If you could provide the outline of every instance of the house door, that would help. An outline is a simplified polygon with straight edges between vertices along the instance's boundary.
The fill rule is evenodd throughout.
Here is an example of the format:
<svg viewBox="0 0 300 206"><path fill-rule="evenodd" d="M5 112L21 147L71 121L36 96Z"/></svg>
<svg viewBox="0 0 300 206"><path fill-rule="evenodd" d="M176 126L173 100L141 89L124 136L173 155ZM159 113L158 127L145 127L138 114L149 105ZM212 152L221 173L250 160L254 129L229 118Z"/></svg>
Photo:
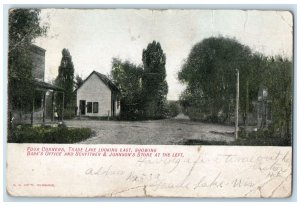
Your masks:
<svg viewBox="0 0 300 206"><path fill-rule="evenodd" d="M81 115L85 115L86 101L84 100L80 100L80 109Z"/></svg>

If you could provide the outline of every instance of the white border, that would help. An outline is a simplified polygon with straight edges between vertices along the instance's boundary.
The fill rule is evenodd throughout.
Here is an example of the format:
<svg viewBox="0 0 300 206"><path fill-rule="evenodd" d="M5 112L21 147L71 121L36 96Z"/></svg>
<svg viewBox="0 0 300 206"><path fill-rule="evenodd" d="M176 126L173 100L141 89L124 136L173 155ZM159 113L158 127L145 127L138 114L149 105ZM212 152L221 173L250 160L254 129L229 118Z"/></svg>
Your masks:
<svg viewBox="0 0 300 206"><path fill-rule="evenodd" d="M272 8L286 8L287 4L295 4L296 12L298 8L298 0L251 0L243 1L243 2L236 0L229 0L224 1L220 0L210 0L208 4L202 4L209 1L185 0L112 0L108 1L100 0L41 0L1 0L1 11L8 6L32 7L36 6L41 7L83 7L126 8L196 8L235 8L235 9L242 8L242 9L261 8L265 9ZM42 204L53 205L53 201L64 201L64 204L71 205L76 205L87 204L81 202L90 201L98 201L109 202L113 204L117 202L123 201L128 203L132 201L136 203L129 203L132 205L142 204L149 205L154 203L152 202L173 202L172 205L182 205L182 202L186 201L192 203L210 205L222 202L221 205L235 205L240 203L248 205L247 204L258 204L282 205L285 200L275 199L269 200L247 199L201 199L195 198L191 199L183 198L159 198L153 199L145 198L135 199L131 198L111 199L98 198L94 199L76 198L67 199L67 198L60 199L44 198L15 198L11 199L6 197L6 201L17 201L19 202L1 202L7 205L19 205L20 201L19 200L27 202L21 204L30 205L40 204L35 201L52 201L50 202L43 202ZM0 79L3 88L0 92L0 96L3 107L0 111L2 130L3 132L5 131L4 124L6 120L6 109L5 111L6 92L5 87L6 73L1 72ZM6 65L6 53L7 49L3 48L7 45L4 28L5 19L2 12L0 16L1 24L1 34L0 43L2 50L1 49L0 59L4 69ZM297 82L295 82L294 109L294 139L297 139L297 129L300 124L296 121L299 114L297 108L298 104L296 91L299 90ZM298 14L295 17L295 46L294 50L295 72L295 81L299 79L299 75L297 63L298 57L297 49L298 43L297 38ZM292 202L284 203L290 205L296 205L298 201L296 193ZM297 141L297 145L294 145L294 154L297 155L297 150L300 141ZM5 168L5 161L0 157L0 164ZM0 182L3 186L3 167L0 171L2 178ZM1 147L5 146L5 141L0 141ZM1 194L5 194L2 186L0 192ZM299 179L297 179L294 187L299 184ZM92 202L88 204L100 204L98 203ZM294 171L298 171L299 164L297 167ZM3 139L5 139L4 132L3 134ZM175 203L174 201L179 201L179 203Z"/></svg>

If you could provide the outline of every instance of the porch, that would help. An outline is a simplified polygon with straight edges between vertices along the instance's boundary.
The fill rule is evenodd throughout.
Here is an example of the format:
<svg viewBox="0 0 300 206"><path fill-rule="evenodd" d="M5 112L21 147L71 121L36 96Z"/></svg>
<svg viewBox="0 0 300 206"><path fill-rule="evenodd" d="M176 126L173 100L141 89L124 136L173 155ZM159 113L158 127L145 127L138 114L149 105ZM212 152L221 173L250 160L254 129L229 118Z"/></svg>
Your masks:
<svg viewBox="0 0 300 206"><path fill-rule="evenodd" d="M64 90L57 86L41 81L33 81L34 87L30 111L31 112L15 109L9 112L10 124L44 124L42 125L49 124L53 124L57 120L63 121L64 117L64 107L60 106L55 104L55 97L61 95L62 99L62 105L64 105ZM59 113L58 114L59 119L55 117L55 113Z"/></svg>

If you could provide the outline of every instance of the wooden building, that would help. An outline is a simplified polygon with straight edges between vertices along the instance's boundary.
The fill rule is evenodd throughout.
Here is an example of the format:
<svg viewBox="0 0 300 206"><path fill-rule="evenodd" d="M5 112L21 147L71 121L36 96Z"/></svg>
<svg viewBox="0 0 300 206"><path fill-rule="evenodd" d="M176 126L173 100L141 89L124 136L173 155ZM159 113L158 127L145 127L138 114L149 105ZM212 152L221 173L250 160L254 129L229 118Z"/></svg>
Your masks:
<svg viewBox="0 0 300 206"><path fill-rule="evenodd" d="M42 48L32 44L28 49L29 49L30 56L32 64L32 74L33 80L32 84L34 85L33 98L31 104L31 111L29 112L18 108L14 108L9 111L9 115L11 122L19 124L20 123L32 123L30 124L39 123L46 123L46 116L50 116L49 122L54 120L55 105L54 101L55 93L64 96L64 92L62 88L56 86L49 83L45 82L45 56L46 50ZM51 103L50 105L46 105L46 95L52 99ZM46 107L50 107L51 114L46 115ZM59 114L63 118L63 114Z"/></svg>
<svg viewBox="0 0 300 206"><path fill-rule="evenodd" d="M116 85L109 79L104 75L98 72L94 71L84 80L82 85L76 90L77 113L78 116L103 117L112 117L119 116L120 112L120 92Z"/></svg>

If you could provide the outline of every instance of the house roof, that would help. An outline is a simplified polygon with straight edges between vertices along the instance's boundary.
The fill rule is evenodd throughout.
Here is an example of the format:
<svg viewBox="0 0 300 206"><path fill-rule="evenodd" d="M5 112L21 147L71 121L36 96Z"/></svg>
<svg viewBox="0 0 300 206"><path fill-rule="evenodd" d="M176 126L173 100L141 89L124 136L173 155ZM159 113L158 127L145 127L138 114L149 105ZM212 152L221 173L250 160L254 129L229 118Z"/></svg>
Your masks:
<svg viewBox="0 0 300 206"><path fill-rule="evenodd" d="M34 87L35 85L35 89L47 89L56 91L60 91L63 92L64 90L64 89L58 86L42 81L37 80L33 79L35 80L31 80L30 85L31 83ZM14 76L9 76L9 79L16 80L16 81L20 81L19 79Z"/></svg>
<svg viewBox="0 0 300 206"><path fill-rule="evenodd" d="M120 91L116 85L105 75L95 71L93 71L83 82L75 91L77 91L90 77L94 74L106 85L113 91L120 93Z"/></svg>
<svg viewBox="0 0 300 206"><path fill-rule="evenodd" d="M64 91L64 89L55 85L50 84L42 81L38 81L34 80L34 85L38 88L48 89L56 91Z"/></svg>
<svg viewBox="0 0 300 206"><path fill-rule="evenodd" d="M46 50L45 49L38 46L34 44L30 44L29 47L32 52L42 55L45 55Z"/></svg>

